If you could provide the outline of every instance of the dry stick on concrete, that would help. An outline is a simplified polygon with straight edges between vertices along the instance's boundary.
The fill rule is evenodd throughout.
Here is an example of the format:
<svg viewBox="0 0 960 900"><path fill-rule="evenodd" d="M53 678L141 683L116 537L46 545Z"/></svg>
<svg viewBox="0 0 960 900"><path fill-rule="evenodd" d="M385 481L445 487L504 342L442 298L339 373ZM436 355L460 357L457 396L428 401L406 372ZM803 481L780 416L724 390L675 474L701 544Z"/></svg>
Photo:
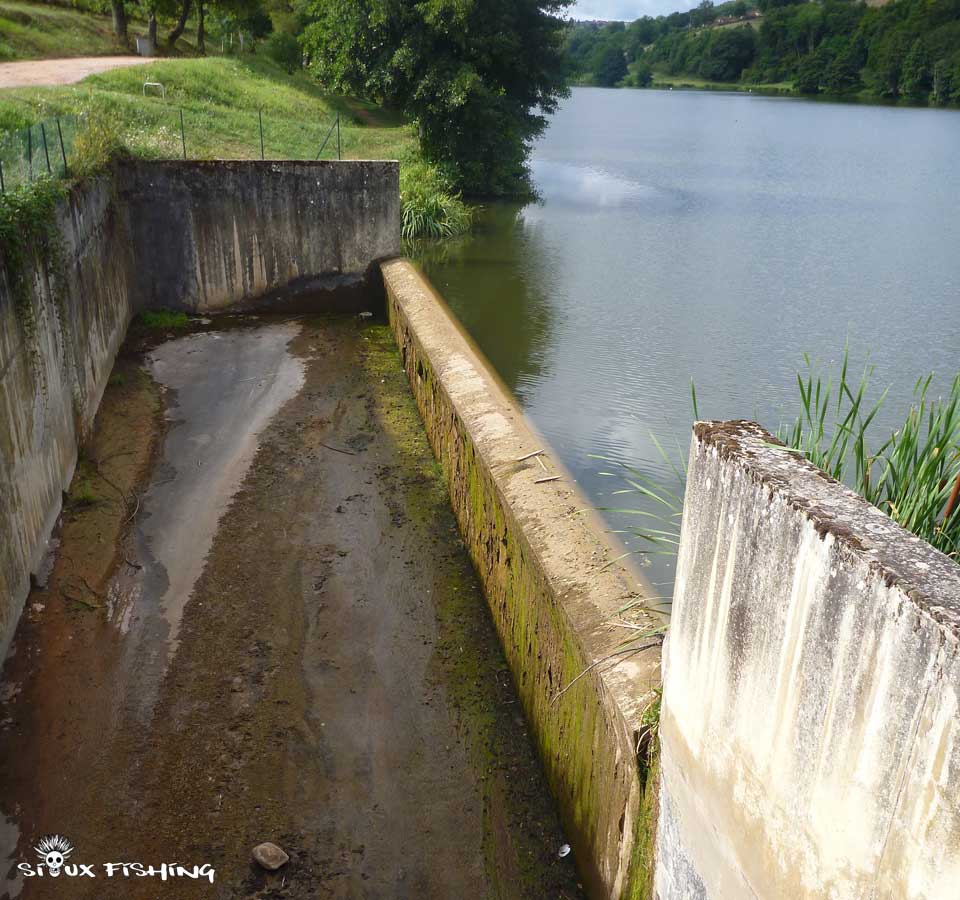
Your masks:
<svg viewBox="0 0 960 900"><path fill-rule="evenodd" d="M537 457L545 452L545 449L539 449L516 459L515 462L522 462L534 457Z"/></svg>
<svg viewBox="0 0 960 900"><path fill-rule="evenodd" d="M658 645L658 641L638 647L630 647L615 651L605 656L588 666L582 671L567 685L556 694L551 701L552 705L581 678L590 671L604 662L618 656L640 652Z"/></svg>
<svg viewBox="0 0 960 900"><path fill-rule="evenodd" d="M559 480L563 476L557 475L552 476L535 480L533 484L541 484L555 481Z"/></svg>

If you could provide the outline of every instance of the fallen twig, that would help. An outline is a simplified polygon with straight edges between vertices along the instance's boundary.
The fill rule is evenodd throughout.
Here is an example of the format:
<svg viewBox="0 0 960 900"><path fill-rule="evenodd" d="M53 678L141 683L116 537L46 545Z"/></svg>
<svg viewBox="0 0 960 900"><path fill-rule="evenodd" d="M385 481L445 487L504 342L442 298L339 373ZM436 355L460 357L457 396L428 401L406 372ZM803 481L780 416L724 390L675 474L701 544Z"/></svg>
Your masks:
<svg viewBox="0 0 960 900"><path fill-rule="evenodd" d="M552 698L551 703L554 703L582 677L596 667L614 657L632 653L636 653L658 645L656 642L638 647L629 647L615 651L605 656L591 664L582 671L565 687L561 690Z"/></svg>
<svg viewBox="0 0 960 900"><path fill-rule="evenodd" d="M123 525L125 525L132 521L136 516L140 508L141 496L137 495L136 501L136 505L132 514L124 521Z"/></svg>
<svg viewBox="0 0 960 900"><path fill-rule="evenodd" d="M557 475L534 480L534 484L541 484L555 481L559 480L563 476Z"/></svg>
<svg viewBox="0 0 960 900"><path fill-rule="evenodd" d="M320 442L321 446L332 451L352 456L357 455L352 451L334 447L323 442Z"/></svg>
<svg viewBox="0 0 960 900"><path fill-rule="evenodd" d="M533 457L537 457L546 451L543 449L539 449L516 459L516 462L522 462L527 460Z"/></svg>

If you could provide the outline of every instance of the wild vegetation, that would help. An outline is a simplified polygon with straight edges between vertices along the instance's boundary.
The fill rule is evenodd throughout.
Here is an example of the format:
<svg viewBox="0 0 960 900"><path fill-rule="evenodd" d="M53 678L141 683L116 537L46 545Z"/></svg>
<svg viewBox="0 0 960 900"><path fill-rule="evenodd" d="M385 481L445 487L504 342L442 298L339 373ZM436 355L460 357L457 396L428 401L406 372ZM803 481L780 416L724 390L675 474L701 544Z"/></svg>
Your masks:
<svg viewBox="0 0 960 900"><path fill-rule="evenodd" d="M657 80L670 81L682 76L707 82L749 86L788 85L805 94L857 95L935 105L960 105L960 0L896 0L879 7L851 0L761 0L755 9L744 0L715 5L705 0L694 10L655 18L645 17L631 23L573 25L566 38L567 57L572 77L583 82L643 86Z"/></svg>
<svg viewBox="0 0 960 900"><path fill-rule="evenodd" d="M116 52L129 46L133 24L146 31L166 54L203 57L208 48L238 54L227 58L166 60L142 68L115 71L87 79L81 86L5 92L0 100L0 123L8 132L50 116L81 112L88 127L78 142L79 159L73 174L93 171L115 155L248 158L259 155L259 117L263 115L265 153L282 158L315 158L335 113L342 117L337 144L345 157L400 158L404 237L447 237L468 230L472 217L460 194L505 195L529 191L526 163L531 144L566 90L561 49L563 22L557 15L569 0L528 0L480 4L471 0L436 0L428 5L352 0L116 0L77 0L77 12L15 2L0 4L0 55L9 58L51 55L59 44L62 55ZM163 83L165 96L143 96L144 80Z"/></svg>
<svg viewBox="0 0 960 900"><path fill-rule="evenodd" d="M794 420L782 423L774 430L786 453L800 454L835 479L845 483L896 522L960 563L960 375L955 376L944 395L935 397L931 389L933 374L917 381L904 422L878 444L875 420L887 400L889 388L871 403L868 398L873 367L867 364L858 379L851 376L848 355L845 351L838 375L821 371L805 354L806 371L797 375L799 411ZM638 516L651 523L629 530L646 545L642 552L675 553L679 545L682 491L675 491L633 467L620 464L617 471L605 473L622 480L624 486L613 495L640 497L649 508L607 508L614 512ZM653 439L681 486L686 482L685 458L680 450L676 460ZM696 394L692 389L694 419L699 417Z"/></svg>
<svg viewBox="0 0 960 900"><path fill-rule="evenodd" d="M249 56L164 60L134 69L119 69L91 77L79 85L9 90L0 93L0 125L13 130L50 116L84 115L84 126L78 134L70 161L71 175L90 174L103 168L113 157L128 155L149 158L181 157L185 140L189 157L249 159L260 157L259 123L262 114L265 154L268 158L315 159L338 113L341 121L340 140L343 158L395 158L401 160L401 188L405 203L405 235L411 237L442 236L466 229L471 218L448 178L421 158L414 129L402 119L366 102L326 92L302 71L291 75L267 58ZM143 96L142 85L145 80L163 83L166 94ZM336 157L336 139L327 143L323 158ZM181 136L180 113L185 127Z"/></svg>

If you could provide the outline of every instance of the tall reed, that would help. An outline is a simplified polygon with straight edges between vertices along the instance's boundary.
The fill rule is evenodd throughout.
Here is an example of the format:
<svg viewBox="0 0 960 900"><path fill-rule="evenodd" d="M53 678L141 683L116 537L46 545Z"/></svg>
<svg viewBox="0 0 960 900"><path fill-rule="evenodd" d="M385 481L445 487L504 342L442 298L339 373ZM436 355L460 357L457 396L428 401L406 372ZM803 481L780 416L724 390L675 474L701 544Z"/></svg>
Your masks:
<svg viewBox="0 0 960 900"><path fill-rule="evenodd" d="M858 377L851 375L849 353L845 348L838 380L822 372L805 353L806 373L798 373L799 413L793 421L781 423L775 432L787 452L799 453L832 477L843 482L904 527L954 559L960 560L960 374L955 376L945 396L932 396L932 374L917 381L904 423L875 447L871 447L877 417L887 399L889 388L873 403L866 398L874 367L866 365ZM644 543L640 553L675 553L679 543L683 489L677 492L631 466L610 459L617 467L617 471L599 473L620 478L625 486L613 492L613 496L636 495L648 509L625 506L602 507L605 511L641 518L643 523L624 530ZM685 458L678 447L678 462L653 438L656 448L683 487L686 481ZM694 417L699 419L695 387L690 385Z"/></svg>

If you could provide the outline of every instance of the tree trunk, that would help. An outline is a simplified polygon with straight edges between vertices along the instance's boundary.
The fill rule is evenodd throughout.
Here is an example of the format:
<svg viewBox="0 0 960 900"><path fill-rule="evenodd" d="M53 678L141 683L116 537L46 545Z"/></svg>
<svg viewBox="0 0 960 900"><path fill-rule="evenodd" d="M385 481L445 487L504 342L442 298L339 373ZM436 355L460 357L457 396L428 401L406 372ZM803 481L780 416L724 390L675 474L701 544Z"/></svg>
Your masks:
<svg viewBox="0 0 960 900"><path fill-rule="evenodd" d="M197 8L198 14L197 37L197 49L199 53L205 53L205 13L203 0L198 0Z"/></svg>
<svg viewBox="0 0 960 900"><path fill-rule="evenodd" d="M127 22L127 18L124 4L124 0L111 0L113 28L116 36L126 43L128 37Z"/></svg>
<svg viewBox="0 0 960 900"><path fill-rule="evenodd" d="M190 12L192 0L183 0L180 16L176 25L169 35L167 41L169 48L173 48L185 29Z"/></svg>
<svg viewBox="0 0 960 900"><path fill-rule="evenodd" d="M151 10L148 19L148 37L153 47L156 48L158 43L157 34L158 28L155 10Z"/></svg>

